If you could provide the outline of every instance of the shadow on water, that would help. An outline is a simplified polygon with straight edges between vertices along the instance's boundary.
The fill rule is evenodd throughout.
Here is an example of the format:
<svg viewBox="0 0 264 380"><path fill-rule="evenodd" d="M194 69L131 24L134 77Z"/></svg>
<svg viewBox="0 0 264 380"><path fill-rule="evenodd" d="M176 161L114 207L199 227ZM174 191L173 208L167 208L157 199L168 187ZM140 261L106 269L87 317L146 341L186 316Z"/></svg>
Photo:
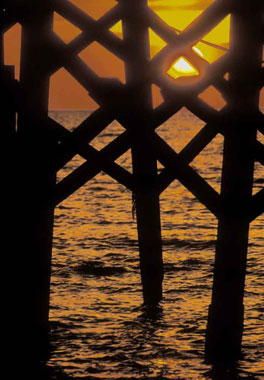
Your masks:
<svg viewBox="0 0 264 380"><path fill-rule="evenodd" d="M159 304L155 304L153 305L142 305L141 308L142 313L138 316L138 320L142 322L146 321L151 322L157 322L161 320L162 320L163 314L163 309Z"/></svg>
<svg viewBox="0 0 264 380"><path fill-rule="evenodd" d="M257 380L261 380L262 377L259 376L255 374L251 374L244 371L239 367L239 363L237 362L232 362L234 363L220 364L214 364L210 370L205 373L204 374L204 375L206 379L217 380L233 380L238 379Z"/></svg>

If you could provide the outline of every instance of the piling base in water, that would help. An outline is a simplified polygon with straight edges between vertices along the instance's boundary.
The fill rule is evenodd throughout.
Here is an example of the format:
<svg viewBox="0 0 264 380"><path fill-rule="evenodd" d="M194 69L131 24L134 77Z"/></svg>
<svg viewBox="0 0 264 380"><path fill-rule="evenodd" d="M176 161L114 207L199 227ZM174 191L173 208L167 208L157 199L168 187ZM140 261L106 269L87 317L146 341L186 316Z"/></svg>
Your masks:
<svg viewBox="0 0 264 380"><path fill-rule="evenodd" d="M244 306L235 307L231 307L227 310L222 305L212 305L209 306L208 322L206 331L205 358L206 362L211 363L227 363L235 361L241 358L241 347L243 330Z"/></svg>

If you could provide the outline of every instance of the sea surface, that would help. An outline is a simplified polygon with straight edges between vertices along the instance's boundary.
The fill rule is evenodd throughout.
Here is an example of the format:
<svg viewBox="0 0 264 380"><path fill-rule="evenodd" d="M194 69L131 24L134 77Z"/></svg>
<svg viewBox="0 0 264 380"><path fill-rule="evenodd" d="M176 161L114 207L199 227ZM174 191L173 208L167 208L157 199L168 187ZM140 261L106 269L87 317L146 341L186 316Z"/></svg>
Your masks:
<svg viewBox="0 0 264 380"><path fill-rule="evenodd" d="M264 252L263 215L256 219L251 225L245 297L245 323L243 343L243 359L233 366L226 368L212 367L204 362L204 340L208 309L210 303L217 221L213 215L202 205L176 180L161 194L161 213L165 274L163 286L163 299L156 308L148 309L143 306L139 267L136 222L133 217L131 193L104 173L100 173L56 208L51 286L51 355L46 367L53 379L220 379L264 379ZM178 152L205 124L187 110L183 109L156 131ZM220 187L223 139L219 134L191 164L218 192ZM74 129L89 115L89 111L53 111L50 115L70 130ZM99 150L125 130L117 122L113 123L90 143ZM84 161L77 155L58 174L58 181L70 173ZM264 170L260 165L256 165L254 192L259 191L264 185ZM131 172L131 158L129 152L116 161Z"/></svg>

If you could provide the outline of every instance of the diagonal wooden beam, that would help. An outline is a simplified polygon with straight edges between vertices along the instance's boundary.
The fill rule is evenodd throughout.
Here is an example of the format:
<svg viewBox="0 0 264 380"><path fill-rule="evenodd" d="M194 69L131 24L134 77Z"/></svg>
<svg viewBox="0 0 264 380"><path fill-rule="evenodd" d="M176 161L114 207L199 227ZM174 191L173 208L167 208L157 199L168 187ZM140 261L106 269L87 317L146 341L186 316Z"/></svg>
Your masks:
<svg viewBox="0 0 264 380"><path fill-rule="evenodd" d="M75 39L68 43L68 48L72 55L73 54L78 54L82 51L89 45L93 42L95 41L94 36L86 33L87 32L82 32L82 33L75 38ZM117 42L116 37L113 33L115 41L114 44L116 45L115 49L117 49L116 54L117 58L124 59L124 55L122 42L120 42L120 46L118 48L117 46ZM56 71L57 67L58 66L54 66L53 71L53 72ZM110 23L109 27L113 26ZM109 31L109 32L112 36L112 32ZM96 22L99 23L100 19ZM102 45L103 47L103 42Z"/></svg>
<svg viewBox="0 0 264 380"><path fill-rule="evenodd" d="M208 33L226 17L230 12L231 8L230 1L224 0L215 0L209 7L204 10L202 14L191 23L180 35L182 39L188 43L194 44L202 38Z"/></svg>
<svg viewBox="0 0 264 380"><path fill-rule="evenodd" d="M76 175L80 175L80 173L83 173L83 169L84 168L80 169L80 171L76 173ZM94 172L91 168L90 171L90 177ZM82 176L81 182L78 183L80 183L85 180L86 181ZM127 148L127 149L123 150L123 152L127 150L129 147L129 144ZM102 169L100 168L96 169L100 171ZM86 174L86 179L87 177L87 172ZM66 181L66 179L64 183L65 185ZM61 192L65 191L65 187L64 190ZM76 184L78 182L77 180ZM88 176L90 179L89 175ZM72 176L71 178L73 178ZM69 178L68 180L70 180ZM88 166L88 163L87 164ZM70 186L69 187L70 189Z"/></svg>
<svg viewBox="0 0 264 380"><path fill-rule="evenodd" d="M221 133L221 115L224 111L222 109L221 113L212 109L208 106L202 101L196 97L191 104L190 101L186 107L201 119L207 122L207 123L180 152L179 156L182 160L188 164L193 161L194 158L215 138L218 133ZM157 183L159 193L162 193L175 179L174 175L167 169L163 169L159 175Z"/></svg>
<svg viewBox="0 0 264 380"><path fill-rule="evenodd" d="M156 150L157 158L165 168L167 168L173 175L177 179L204 205L217 217L220 215L221 206L220 203L220 196L200 175L185 162L182 159L165 141L160 138L157 134L153 133L151 138L151 142L155 150Z"/></svg>
<svg viewBox="0 0 264 380"><path fill-rule="evenodd" d="M160 17L158 15L154 10L149 9L148 15L148 23L150 28L160 37L165 41L172 44L175 42L175 37L180 35L183 31L174 27L170 26ZM216 49L226 52L230 50L220 45L201 39L199 39L199 41L206 45L210 46Z"/></svg>
<svg viewBox="0 0 264 380"><path fill-rule="evenodd" d="M187 164L189 164L212 140L219 132L218 127L214 124L207 124L182 150L178 155L181 160ZM157 182L157 187L160 194L175 180L175 173L167 168L162 170L158 177Z"/></svg>
<svg viewBox="0 0 264 380"><path fill-rule="evenodd" d="M71 57L69 57L69 46L63 43L60 39L53 35L52 41L49 42L53 45L54 50L57 55L58 60L56 66L61 65L65 62L64 66L78 81L81 85L85 87L88 91L91 90L95 91L98 78L92 70L77 56L70 54ZM228 88L225 81L223 78L219 81L217 78L215 85L222 91ZM214 66L220 66L219 65L210 65L210 73L209 77L211 77L213 72L215 78L218 76L214 74L215 69ZM205 87L209 83L205 83ZM202 91L203 88L198 90ZM65 59L68 57L69 59Z"/></svg>
<svg viewBox="0 0 264 380"><path fill-rule="evenodd" d="M56 164L58 170L65 164L75 155L79 153L85 159L97 158L97 152L91 148L87 148L86 143L91 139L101 130L113 120L113 115L104 110L95 111L92 115L73 132L70 132L49 117L46 121L39 120L37 113L36 115L30 105L19 82L13 80L5 83L10 94L14 101L14 105L17 111L26 116L31 123L39 127L55 139L62 143L66 141L65 146L62 151ZM133 182L131 178L124 169L115 164L111 167L111 159L108 164L104 166L104 170L107 166L106 172L121 183L131 190L133 190ZM128 133L124 133L113 141L108 148L103 150L103 154L111 149L114 157L118 157L127 151L130 147ZM79 179L79 183L86 183L92 172L99 173L102 167L97 166L97 170L90 168L89 173L81 179ZM155 118L158 127L159 121L164 120L164 114L168 115L164 111ZM85 144L85 147L81 149L78 148L80 144ZM125 120L119 118L121 123L125 123ZM64 181L64 194L66 186ZM88 165L92 166L91 162Z"/></svg>
<svg viewBox="0 0 264 380"><path fill-rule="evenodd" d="M105 109L100 108L92 113L89 117L85 120L72 132L70 132L70 139L67 135L67 139L63 139L64 134L57 152L57 154L55 166L60 169L78 153L78 149L77 148L79 144L87 144L103 130L114 120L114 116Z"/></svg>
<svg viewBox="0 0 264 380"><path fill-rule="evenodd" d="M110 27L113 21L118 21L120 14L119 5L117 5L105 15L100 19L96 21L86 13L69 1L67 0L49 0L55 11L57 12L73 24L84 32L87 36L89 40L92 36L94 41L95 40L99 42L106 48L120 58L123 59L125 55L124 43L113 33L107 29L108 25Z"/></svg>
<svg viewBox="0 0 264 380"><path fill-rule="evenodd" d="M118 165L114 162L117 158L129 149L129 145L128 132L125 132L99 152L95 149L88 145L84 148L80 148L80 152L88 161L83 164L56 185L55 193L53 197L55 204L60 203L96 175L102 170L120 183L125 185L128 188L133 191L134 187L132 175Z"/></svg>
<svg viewBox="0 0 264 380"><path fill-rule="evenodd" d="M179 157L185 161L183 162L189 163L214 139L218 133L225 135L225 114L228 107L224 107L220 112L212 110L210 112L210 107L207 109L206 105L201 101L199 99L195 99L192 106L186 104L186 107L201 119L208 122L192 140L183 148L179 154ZM158 177L158 183L157 185L160 193L164 191L175 179L174 175L167 169L163 169ZM257 161L264 165L264 145L257 141L255 147L254 154Z"/></svg>
<svg viewBox="0 0 264 380"><path fill-rule="evenodd" d="M53 55L52 59L61 67L63 66L80 84L81 86L85 88L93 99L99 104L103 104L106 106L111 100L111 106L113 106L113 100L108 91L115 92L116 97L116 92L120 93L121 91L126 92L126 86L121 83L117 78L107 79L109 78L102 78L97 75L80 57L69 53L67 45L54 33L50 34L48 43L46 48L50 48L49 54Z"/></svg>
<svg viewBox="0 0 264 380"><path fill-rule="evenodd" d="M70 152L65 151L65 155L67 156L66 162L73 157L76 153L80 153L80 152L76 147L76 142L78 139L77 134L81 138L85 133L89 140L89 137L90 131L83 125L81 129L82 129L82 133L81 134L80 129L76 134L77 139L76 139L74 143L70 142L70 145L75 147L76 148L69 151ZM128 181L123 175L119 175L117 169L117 174L115 173L110 175L114 176L114 178L120 180L118 181L122 183L129 188L132 188L132 186ZM190 160L192 155L193 157L194 151L190 146L185 148L185 150L181 153L185 160L188 156L189 154L189 158ZM203 134L196 139L203 142L206 137L208 141L210 138L208 134L207 130L210 130L210 133L213 133L211 128L209 127L201 133ZM65 130L67 134L68 143L72 137L72 133ZM88 159L89 154L89 158L91 158L90 153L87 155L87 152L83 154L81 152L81 154L84 158ZM130 145L128 144L126 148L121 149L121 154L125 153L126 150L129 149ZM124 140L127 144L129 142L125 140L128 138L121 135L121 139L119 140L124 139L120 145L122 145ZM106 119L103 128L105 127L109 120L107 115L105 114ZM65 137L65 135L63 131L63 135L59 136L61 137ZM173 112L175 105L172 108L171 112L174 113ZM175 178L171 175L169 175L169 178ZM96 131L91 132L96 135ZM199 144L203 144L201 146L201 148L204 143L199 142ZM94 120L91 124L91 125L94 124ZM108 173L110 173L111 169L110 168L110 172L108 169ZM120 173L122 170L122 168L120 168ZM87 182L85 181L87 180L83 179L81 180ZM117 167L113 170L116 171ZM90 168L90 173L93 173L92 172ZM177 108L180 108L179 104ZM120 120L121 122L124 120ZM92 137L90 134L90 138ZM54 122L53 125L54 127Z"/></svg>
<svg viewBox="0 0 264 380"><path fill-rule="evenodd" d="M202 57L196 54L190 46L195 44L186 43L185 39L182 39L182 35L186 30L182 32L178 33L175 29L166 24L153 10L149 9L147 13L149 26L169 44L162 49L152 61L152 65L158 67L166 57L171 55L172 51L177 54L177 49L179 53L179 56L183 54L192 62L197 69L203 71L210 66L208 62ZM220 76L216 81L216 86L221 92L225 92L227 87L227 83L225 79ZM173 60L177 59L174 53Z"/></svg>
<svg viewBox="0 0 264 380"><path fill-rule="evenodd" d="M106 147L99 151L86 143L88 142L75 138L75 135L71 132L49 117L48 122L50 128L54 129L57 135L60 135L60 139L65 142L65 144L69 143L70 147L74 145L75 151L74 155L77 154L88 161L82 165L83 169L74 171L72 174L76 172L76 176L80 179L80 173L83 173L82 181L87 182L86 177L88 168L89 173L95 170L92 166L105 172L132 191L134 190L134 186L132 176L128 171L124 169L113 161L129 149L129 143L128 132L125 132L106 146ZM74 175L70 174L65 180L68 178L74 178ZM105 155L107 161L103 162ZM61 166L56 169L59 170ZM109 157L113 157L113 160ZM96 172L97 175L100 172Z"/></svg>
<svg viewBox="0 0 264 380"><path fill-rule="evenodd" d="M148 22L151 27L164 37L164 38L169 44L161 50L152 60L152 71L159 71L164 62L171 56L175 59L177 58L177 51L179 55L186 54L192 63L193 60L201 69L208 67L209 65L207 61L201 57L197 56L194 52L191 47L196 43L226 16L229 12L226 1L216 1L203 12L201 16L196 19L192 24L188 26L185 30L178 34L162 20L155 13L155 12L149 9L148 14ZM217 83L224 90L226 81L222 78L218 78Z"/></svg>
<svg viewBox="0 0 264 380"><path fill-rule="evenodd" d="M55 165L59 171L60 169L78 153L77 146L80 144L88 143L95 137L115 119L122 125L126 125L129 128L127 121L119 114L121 114L120 110L116 109L109 110L109 109L100 108L94 112L69 135L66 140L62 137L66 135L59 134L61 141L58 151ZM154 129L161 125L163 123L183 106L175 102L170 104L165 104L165 103L153 111L149 116L150 123ZM50 128L54 128L55 124L51 120L50 124ZM61 125L60 128L56 128L57 132L63 130Z"/></svg>
<svg viewBox="0 0 264 380"><path fill-rule="evenodd" d="M96 135L96 131L100 131L105 128L110 121L108 118L113 118L113 116L102 110L98 110L89 117L82 127L77 128L71 135L72 139L68 136L68 140L64 144L64 158L60 150L60 163L58 167L59 169L67 163L75 154L79 153L76 148L77 145L81 143L88 143ZM211 121L211 124L207 126L200 132L199 136L188 144L180 154L181 158L187 162L191 162L194 157L205 147L218 132L216 125L219 121L215 118L218 117L218 112L213 110L208 106L204 105L202 101L194 99L194 101L189 103L189 107L193 109L199 105L201 105L206 109L199 110L200 117L207 109L208 113L207 121ZM157 127L182 107L176 102L170 104L164 104L152 113L149 118L151 124L153 129ZM158 188L160 192L164 190L164 186L168 185L174 178L171 173L171 172L165 169L160 176ZM116 118L121 123L129 128L126 120L117 114ZM99 129L94 130L94 126L97 129L99 125Z"/></svg>
<svg viewBox="0 0 264 380"><path fill-rule="evenodd" d="M110 31L108 29L112 27L116 23L118 22L121 16L119 8L116 6L111 9L99 19L97 20L96 25L96 29L100 30L108 30L109 36L112 40L112 48L115 52L116 56L121 59L123 59L125 54L122 41L117 42L119 39ZM67 55L77 55L93 42L95 42L94 33L89 33L86 31L84 31L71 41L67 45ZM61 64L56 62L51 61L49 64L50 68L49 69L50 75L56 72L61 66ZM101 44L104 46L104 43Z"/></svg>
<svg viewBox="0 0 264 380"><path fill-rule="evenodd" d="M51 75L60 68L63 67L71 73L80 84L88 91L92 88L96 87L96 85L99 80L99 78L93 70L89 68L89 66L85 64L79 56L72 53L69 48L55 33L51 33L48 38L46 48L49 52L50 56L48 57L49 61L43 63L43 69ZM78 74L79 69L80 73Z"/></svg>
<svg viewBox="0 0 264 380"><path fill-rule="evenodd" d="M32 124L46 132L54 141L66 141L66 146L70 147L68 151L65 148L64 155L53 165L59 170L58 164L61 164L63 159L67 158L65 163L75 155L78 154L90 162L86 166L91 166L89 173L75 184L78 187L77 183L81 184L86 182L93 173L97 174L102 170L132 191L134 190L132 175L120 166L112 161L124 153L130 148L129 144L128 131L116 139L100 152L90 146L78 136L85 136L89 139L95 132L98 127L95 121L100 121L106 123L101 128L107 123L112 120L112 116L107 115L107 112L99 110L91 119L88 119L90 123L95 125L95 129L89 130L86 129L86 123L82 124L76 134L69 131L51 118L43 119L39 119L38 114L34 113L20 85L17 81L8 80L5 84L10 94L14 100L14 104L16 109L20 114L25 116ZM74 186L70 186L70 178L59 187L62 193L66 194L66 182L69 187L68 191L70 194ZM103 157L107 156L111 156L102 164ZM64 198L57 191L57 195L58 199ZM77 173L80 174L81 170Z"/></svg>
<svg viewBox="0 0 264 380"><path fill-rule="evenodd" d="M97 153L96 159L90 160L72 173L61 182L57 189L56 202L59 202L66 197L75 191L81 186L102 170L117 180L131 190L135 190L135 186L129 178L129 176L124 177L124 173L121 173L120 167L117 168L117 164L113 163L114 169L111 168L112 162L127 151L132 146L128 132L124 132L99 152L92 151L89 146L89 152L85 151L91 156L93 153L93 159ZM65 153L66 161L69 157L78 153L85 158L82 151L80 151L80 144L85 150L87 147L87 138L89 138L89 131L84 125L82 129L77 128L76 132L70 132L57 123L50 119L50 126L53 127L64 143L66 148ZM153 129L160 125L168 116L168 112L175 112L176 103L172 108L168 107L157 113L153 112L148 116ZM115 119L128 129L128 130L134 127L130 124L128 116L124 116L121 111L121 115L117 113ZM101 117L105 111L99 110L95 113L95 119L89 119L92 126L98 115ZM70 146L70 153L67 157L67 145ZM182 108L179 104L177 109ZM61 168L62 161L59 166ZM59 160L63 159L61 156ZM107 119L107 114L105 116Z"/></svg>

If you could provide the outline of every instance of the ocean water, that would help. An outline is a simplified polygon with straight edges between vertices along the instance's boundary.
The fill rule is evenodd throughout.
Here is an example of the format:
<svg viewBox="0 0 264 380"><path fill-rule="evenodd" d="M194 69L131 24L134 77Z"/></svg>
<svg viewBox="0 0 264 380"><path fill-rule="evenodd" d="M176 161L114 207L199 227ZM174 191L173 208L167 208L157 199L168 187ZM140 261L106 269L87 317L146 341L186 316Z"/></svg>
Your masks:
<svg viewBox="0 0 264 380"><path fill-rule="evenodd" d="M245 297L245 325L243 343L243 359L231 368L218 368L205 364L203 356L206 322L211 293L217 220L178 181L174 181L161 195L161 215L165 273L163 287L163 298L158 307L151 310L143 307L139 268L136 223L133 217L131 193L104 173L101 173L56 208L51 286L51 308L50 312L52 353L46 366L53 379L220 379L264 379L264 258L263 214L251 225ZM184 108L156 131L178 152L205 124ZM218 192L220 187L223 141L222 136L217 136L191 164ZM85 111L65 112L51 112L51 116L72 131L90 113ZM123 129L117 122L113 123L90 144L99 149L122 133ZM58 182L84 161L78 155L58 173ZM254 192L262 188L264 182L263 167L256 165ZM116 160L121 165L131 171L130 152Z"/></svg>

